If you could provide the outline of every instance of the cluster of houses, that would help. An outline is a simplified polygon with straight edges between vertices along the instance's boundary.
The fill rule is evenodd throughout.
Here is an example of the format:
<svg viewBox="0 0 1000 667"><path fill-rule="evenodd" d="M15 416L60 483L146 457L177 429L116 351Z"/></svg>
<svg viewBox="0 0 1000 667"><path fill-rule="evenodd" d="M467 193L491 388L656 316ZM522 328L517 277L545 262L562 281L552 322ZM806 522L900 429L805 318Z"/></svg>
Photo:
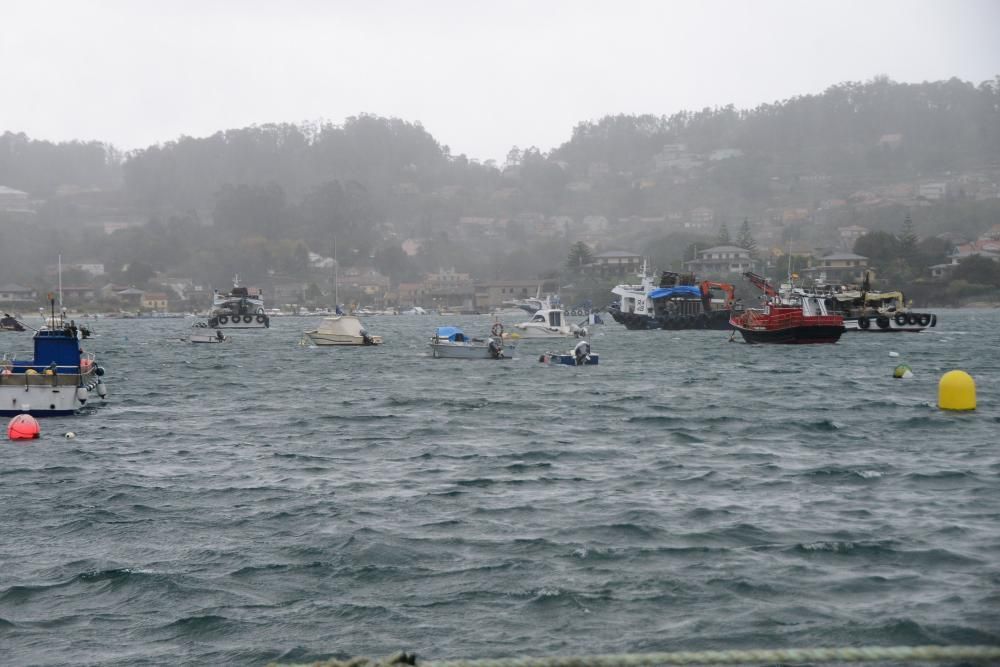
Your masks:
<svg viewBox="0 0 1000 667"><path fill-rule="evenodd" d="M425 275L421 281L401 283L394 287L388 277L371 268L347 268L337 272L336 288L338 301L378 308L417 306L462 312L488 312L534 296L539 293L558 290L557 281L523 280L476 281L472 275L449 268ZM780 262L790 254L809 257L809 266L798 271L804 276L820 282L841 283L860 283L869 267L869 258L838 248L820 252L801 243L788 243L785 248L773 248L762 256L735 245L719 245L697 250L695 259L684 262L684 270L700 276L731 280L748 271L760 272ZM156 313L197 310L207 307L211 290L187 280L163 281L169 292L144 290L110 283L100 287L64 285L62 291L63 303L71 308L112 303L123 311ZM596 252L581 269L581 273L606 281L630 280L643 269L643 254L622 250ZM947 263L930 266L930 278L945 280L959 263L970 256L979 256L1000 263L1000 225L996 225L980 239L956 246ZM309 300L308 285L300 280L272 279L262 287L269 306L294 310ZM32 288L16 284L0 285L0 309L24 312L41 307L48 296ZM869 230L856 225L839 229L844 245L849 247ZM95 275L103 274L103 266L96 264L79 264L71 266ZM317 255L313 263L323 262Z"/></svg>

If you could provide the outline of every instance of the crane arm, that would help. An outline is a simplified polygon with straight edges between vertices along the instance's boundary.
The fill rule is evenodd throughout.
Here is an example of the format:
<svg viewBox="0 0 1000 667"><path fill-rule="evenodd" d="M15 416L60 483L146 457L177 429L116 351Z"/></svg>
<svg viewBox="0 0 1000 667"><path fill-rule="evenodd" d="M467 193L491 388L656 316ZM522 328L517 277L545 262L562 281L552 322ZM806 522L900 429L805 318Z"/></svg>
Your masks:
<svg viewBox="0 0 1000 667"><path fill-rule="evenodd" d="M752 272L744 272L743 277L769 297L775 297L778 293L764 277Z"/></svg>

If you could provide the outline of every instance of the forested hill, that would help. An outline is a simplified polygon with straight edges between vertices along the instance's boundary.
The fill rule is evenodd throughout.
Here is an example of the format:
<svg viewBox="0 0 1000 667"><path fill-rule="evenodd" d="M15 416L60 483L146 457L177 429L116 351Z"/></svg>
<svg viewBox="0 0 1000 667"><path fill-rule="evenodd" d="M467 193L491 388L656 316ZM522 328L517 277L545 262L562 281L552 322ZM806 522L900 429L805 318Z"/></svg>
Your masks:
<svg viewBox="0 0 1000 667"><path fill-rule="evenodd" d="M595 163L612 173L640 176L664 170L672 156L663 149L705 157L721 150L741 157L742 190L751 195L762 178L788 174L814 174L858 180L903 178L988 165L1000 156L1000 79L976 85L956 79L907 85L880 78L867 83L841 83L817 95L806 95L745 110L727 107L663 116L611 116L577 125L568 141L545 156L536 149L512 150L508 160L525 168L518 185L524 197L507 197L513 208L535 207L548 214L578 212L565 190L569 181L593 178ZM133 201L183 210L208 205L223 186L277 184L291 200L326 182L355 182L378 196L394 191L428 193L445 186L456 186L486 199L500 184L495 166L453 155L418 124L372 116L349 117L342 126L277 124L221 131L207 138L184 137L122 156L110 146L96 142L51 143L8 132L0 136L0 184L43 196L61 185L110 187L123 172L125 191ZM467 212L510 213L473 197L462 203Z"/></svg>
<svg viewBox="0 0 1000 667"><path fill-rule="evenodd" d="M48 141L31 139L24 134L7 131L0 135L0 186L27 192L36 197L45 197L54 194L59 186L70 185L82 187L112 188L120 186L121 155L112 146L96 141L78 141L55 143Z"/></svg>
<svg viewBox="0 0 1000 667"><path fill-rule="evenodd" d="M447 151L419 125L400 120L365 115L349 118L340 126L329 124L317 126L278 124L224 131L201 139L187 137L131 153L124 165L125 184L129 193L138 199L152 203L192 207L205 203L225 185L252 184L277 184L292 198L297 198L316 186L332 181L356 182L376 194L384 194L400 183L413 183L422 188L430 188L453 179L455 169L447 158Z"/></svg>
<svg viewBox="0 0 1000 667"><path fill-rule="evenodd" d="M764 169L832 174L849 173L879 177L900 176L979 166L997 161L1000 154L1000 79L977 86L957 79L908 85L880 78L867 83L845 83L831 87L822 94L802 96L741 111L732 106L665 116L610 116L595 122L581 123L574 129L572 138L553 152L552 157L567 162L575 174L585 174L588 165L598 161L606 162L612 170L645 173L655 170L655 159L665 145L683 144L686 151L700 155L723 149L738 149L758 160Z"/></svg>
<svg viewBox="0 0 1000 667"><path fill-rule="evenodd" d="M568 141L550 152L513 147L502 165L454 154L418 123L369 115L353 116L340 125L274 124L222 131L205 138L185 137L125 154L98 142L51 143L8 132L0 136L0 185L8 206L0 211L0 223L16 226L15 243L0 244L0 282L24 275L30 255L57 238L69 254L86 254L118 267L138 258L156 269L219 281L232 266L252 265L261 275L299 273L305 250L330 254L335 239L343 250L338 262L373 265L396 282L447 266L493 279L550 274L574 242L582 240L605 249L626 248L647 254L661 267L679 261L690 245L711 240L726 222L733 228L747 218L762 246L782 246L793 238L824 248L840 243L837 228L852 225L893 232L911 209L915 233L924 237L947 231L971 240L995 224L1000 194L1000 78L977 85L959 80L906 84L879 78L743 110L727 107L663 116L612 116L575 126ZM418 256L402 257L401 242L409 238L424 242ZM94 229L108 230L108 223L130 229L91 238ZM243 255L232 249L234 237L248 241ZM162 230L170 233L170 252L162 251ZM29 218L14 215L27 207ZM938 189L925 198L926 186Z"/></svg>

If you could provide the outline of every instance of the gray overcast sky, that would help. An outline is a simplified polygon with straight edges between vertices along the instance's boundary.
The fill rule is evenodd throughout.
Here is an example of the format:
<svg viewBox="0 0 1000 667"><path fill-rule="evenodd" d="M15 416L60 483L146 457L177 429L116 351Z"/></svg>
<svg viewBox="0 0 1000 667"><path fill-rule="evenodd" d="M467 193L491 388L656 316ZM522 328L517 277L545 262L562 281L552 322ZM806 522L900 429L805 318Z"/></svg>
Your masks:
<svg viewBox="0 0 1000 667"><path fill-rule="evenodd" d="M568 139L575 123L615 113L667 113L733 103L742 108L821 90L837 82L865 80L882 73L905 83L958 77L978 83L1000 74L1000 0L758 0L646 2L611 0L477 2L470 0L408 2L381 0L260 2L251 0L38 2L0 4L0 130L22 131L37 139L102 139L125 149L252 124L327 120L338 123L348 116L366 112L420 122L441 142L472 157L503 160L512 145L548 150Z"/></svg>

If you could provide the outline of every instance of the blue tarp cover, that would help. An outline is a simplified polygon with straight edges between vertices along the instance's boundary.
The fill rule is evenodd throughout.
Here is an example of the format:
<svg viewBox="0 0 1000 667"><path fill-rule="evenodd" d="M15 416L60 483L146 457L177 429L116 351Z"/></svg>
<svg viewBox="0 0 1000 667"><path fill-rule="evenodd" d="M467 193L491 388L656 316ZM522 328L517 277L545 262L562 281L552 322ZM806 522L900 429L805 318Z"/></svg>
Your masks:
<svg viewBox="0 0 1000 667"><path fill-rule="evenodd" d="M457 335L461 334L464 339L464 333L459 327L446 326L437 328L436 336L439 338L445 338L451 341L455 341Z"/></svg>
<svg viewBox="0 0 1000 667"><path fill-rule="evenodd" d="M701 290L695 286L674 286L676 287L658 288L653 290L647 294L647 297L653 299L673 297L687 297L702 298Z"/></svg>

